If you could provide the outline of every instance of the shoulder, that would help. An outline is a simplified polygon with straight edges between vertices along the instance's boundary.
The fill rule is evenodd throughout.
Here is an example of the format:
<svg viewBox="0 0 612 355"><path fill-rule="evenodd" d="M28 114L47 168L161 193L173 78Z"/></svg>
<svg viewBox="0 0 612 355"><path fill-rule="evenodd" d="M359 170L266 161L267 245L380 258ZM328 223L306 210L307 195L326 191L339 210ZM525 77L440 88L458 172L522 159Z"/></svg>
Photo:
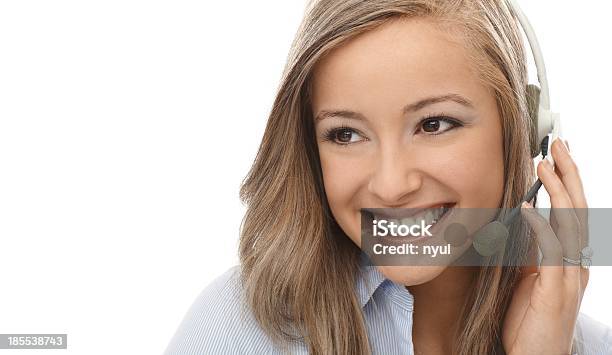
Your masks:
<svg viewBox="0 0 612 355"><path fill-rule="evenodd" d="M272 343L260 328L245 303L240 280L240 266L234 266L218 277L201 292L189 309L166 350L165 355L178 354L213 354L254 353L272 353Z"/></svg>
<svg viewBox="0 0 612 355"><path fill-rule="evenodd" d="M577 320L574 337L574 353L581 355L591 355L612 354L612 328L609 327L597 321L582 313L580 313Z"/></svg>

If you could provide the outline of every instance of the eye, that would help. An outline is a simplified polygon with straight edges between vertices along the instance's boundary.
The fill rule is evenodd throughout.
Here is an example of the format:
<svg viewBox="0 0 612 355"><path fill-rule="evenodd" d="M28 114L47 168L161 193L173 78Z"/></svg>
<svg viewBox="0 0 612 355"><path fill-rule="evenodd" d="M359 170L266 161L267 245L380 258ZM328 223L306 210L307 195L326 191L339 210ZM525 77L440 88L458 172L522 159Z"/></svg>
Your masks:
<svg viewBox="0 0 612 355"><path fill-rule="evenodd" d="M462 126L462 124L456 120L448 117L441 116L439 117L435 117L427 118L423 119L419 125L417 134L421 132L427 135L438 135L446 132L458 127Z"/></svg>
<svg viewBox="0 0 612 355"><path fill-rule="evenodd" d="M356 131L352 128L346 127L342 127L338 128L334 128L327 131L324 136L325 140L341 145L347 145L360 142L366 139Z"/></svg>

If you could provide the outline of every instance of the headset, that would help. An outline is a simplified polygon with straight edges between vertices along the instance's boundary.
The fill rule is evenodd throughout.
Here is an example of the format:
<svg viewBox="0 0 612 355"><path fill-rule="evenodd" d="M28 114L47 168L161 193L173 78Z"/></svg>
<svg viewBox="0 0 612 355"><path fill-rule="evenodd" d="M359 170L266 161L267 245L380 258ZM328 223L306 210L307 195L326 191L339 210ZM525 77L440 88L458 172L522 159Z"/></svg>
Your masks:
<svg viewBox="0 0 612 355"><path fill-rule="evenodd" d="M531 122L530 143L531 157L535 158L542 153L543 159L548 159L554 166L554 160L548 153L550 146L561 134L560 114L550 111L550 101L549 88L544 58L535 32L530 22L519 6L516 0L506 0L507 5L519 22L528 40L535 62L539 87L532 84L527 85L527 101L529 114ZM474 235L473 242L474 247L481 256L491 256L502 249L509 235L509 226L516 218L520 211L520 205L511 210L501 221L494 221L484 226ZM522 201L530 202L535 198L543 183L538 178Z"/></svg>

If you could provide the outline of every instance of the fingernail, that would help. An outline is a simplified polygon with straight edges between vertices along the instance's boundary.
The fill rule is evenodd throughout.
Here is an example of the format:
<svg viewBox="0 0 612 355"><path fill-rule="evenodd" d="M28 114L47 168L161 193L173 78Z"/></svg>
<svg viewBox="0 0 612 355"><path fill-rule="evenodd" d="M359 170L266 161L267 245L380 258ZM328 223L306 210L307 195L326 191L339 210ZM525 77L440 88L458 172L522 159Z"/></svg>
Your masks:
<svg viewBox="0 0 612 355"><path fill-rule="evenodd" d="M559 143L559 144L564 152L569 153L568 147L567 147L565 143L561 138L557 138L557 140Z"/></svg>
<svg viewBox="0 0 612 355"><path fill-rule="evenodd" d="M547 170L552 171L553 171L553 169L552 164L547 160L549 159L546 159L542 160L542 163Z"/></svg>
<svg viewBox="0 0 612 355"><path fill-rule="evenodd" d="M565 140L565 144L568 151L569 152L571 152L569 145L569 144L568 140Z"/></svg>

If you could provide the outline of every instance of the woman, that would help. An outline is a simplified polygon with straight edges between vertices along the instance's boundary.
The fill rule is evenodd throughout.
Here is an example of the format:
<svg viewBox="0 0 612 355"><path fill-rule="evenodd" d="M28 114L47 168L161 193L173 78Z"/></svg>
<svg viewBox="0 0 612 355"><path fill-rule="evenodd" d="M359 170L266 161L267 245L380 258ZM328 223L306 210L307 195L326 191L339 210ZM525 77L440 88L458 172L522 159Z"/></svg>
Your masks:
<svg viewBox="0 0 612 355"><path fill-rule="evenodd" d="M567 354L574 350L582 354L603 354L612 337L607 329L577 313L589 272L578 267L549 266L532 273L517 266L367 266L361 261L361 208L505 208L517 206L534 179L530 152L526 60L521 36L510 10L501 0L347 0L313 1L297 35L257 158L242 188L241 198L249 205L241 231L240 264L219 278L198 297L166 352L170 354L215 353L406 354ZM555 141L551 149L558 168L541 163L536 172L551 197L552 208L587 208L578 172L564 142ZM561 258L563 238L579 238L558 226L554 229L526 207L523 212L547 258ZM505 247L528 251L530 239L517 237Z"/></svg>

